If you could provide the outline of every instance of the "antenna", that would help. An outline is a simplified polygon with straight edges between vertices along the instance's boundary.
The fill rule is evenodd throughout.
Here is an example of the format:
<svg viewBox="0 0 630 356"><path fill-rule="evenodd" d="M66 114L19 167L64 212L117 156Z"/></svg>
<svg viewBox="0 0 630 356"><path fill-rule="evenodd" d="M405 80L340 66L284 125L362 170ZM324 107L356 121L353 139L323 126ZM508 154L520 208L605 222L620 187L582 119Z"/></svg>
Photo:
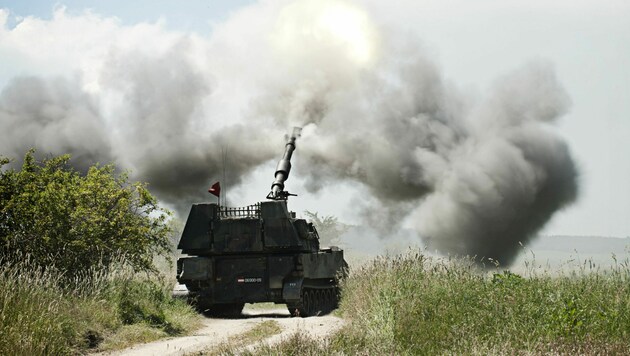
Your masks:
<svg viewBox="0 0 630 356"><path fill-rule="evenodd" d="M226 143L225 145L223 145L221 149L222 161L222 179L224 183L223 206L227 206L227 193L228 183L226 177L226 167L227 161L228 147Z"/></svg>

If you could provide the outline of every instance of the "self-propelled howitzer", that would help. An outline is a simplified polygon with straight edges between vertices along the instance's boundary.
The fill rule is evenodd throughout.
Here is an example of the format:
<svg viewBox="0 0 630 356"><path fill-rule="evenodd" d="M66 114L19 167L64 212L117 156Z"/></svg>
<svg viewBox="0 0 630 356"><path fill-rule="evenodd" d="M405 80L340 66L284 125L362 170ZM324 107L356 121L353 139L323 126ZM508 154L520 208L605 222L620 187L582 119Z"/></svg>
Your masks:
<svg viewBox="0 0 630 356"><path fill-rule="evenodd" d="M283 189L291 169L291 157L296 146L295 142L300 133L296 128L286 142L284 154L277 167L268 200L244 208L230 208L211 203L193 204L178 246L186 256L177 260L177 279L180 284L185 284L189 292L188 298L198 309L216 315L239 315L245 303L272 302L287 305L291 315L308 316L325 314L337 307L339 293L337 281L346 271L347 265L343 257L343 251L336 247L320 249L318 233L313 224L298 218L287 207L287 198L292 195Z"/></svg>

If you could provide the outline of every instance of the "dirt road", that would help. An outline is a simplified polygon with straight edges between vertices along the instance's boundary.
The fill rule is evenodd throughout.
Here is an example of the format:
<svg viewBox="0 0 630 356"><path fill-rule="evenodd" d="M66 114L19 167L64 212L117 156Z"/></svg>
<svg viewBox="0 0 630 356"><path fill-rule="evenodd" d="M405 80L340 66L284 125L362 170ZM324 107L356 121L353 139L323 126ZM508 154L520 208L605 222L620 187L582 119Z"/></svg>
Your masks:
<svg viewBox="0 0 630 356"><path fill-rule="evenodd" d="M256 309L246 306L242 317L237 319L225 319L205 318L203 327L192 335L165 339L150 343L139 345L119 351L101 354L106 355L144 356L149 355L185 355L211 349L232 337L244 333L258 324L267 320L275 320L282 328L282 332L257 343L264 342L268 344L275 343L299 330L304 330L316 338L321 338L340 328L343 324L343 320L334 316L326 316L303 318L291 318L286 308L262 309ZM252 348L257 344L252 344L245 347Z"/></svg>

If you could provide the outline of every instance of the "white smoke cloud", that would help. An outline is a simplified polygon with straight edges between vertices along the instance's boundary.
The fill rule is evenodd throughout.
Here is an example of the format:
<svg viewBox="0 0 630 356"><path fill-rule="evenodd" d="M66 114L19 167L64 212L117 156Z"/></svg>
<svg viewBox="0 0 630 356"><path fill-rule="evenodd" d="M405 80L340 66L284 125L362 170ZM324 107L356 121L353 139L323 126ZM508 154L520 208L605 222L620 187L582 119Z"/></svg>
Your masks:
<svg viewBox="0 0 630 356"><path fill-rule="evenodd" d="M159 197L184 210L222 170L222 151L229 147L228 180L238 183L245 173L277 156L283 134L293 125L305 126L298 145L300 174L307 176L307 188L314 192L336 182L360 182L381 204L363 207L366 220L386 221L391 227L409 216L425 239L443 252L479 255L510 263L520 242L527 242L557 210L574 200L577 193L576 171L568 149L552 127L553 121L566 111L569 101L548 63L531 63L502 78L484 100L474 101L462 94L444 76L416 39L377 25L378 14L370 14L352 1L332 0L266 1L243 9L215 28L210 38L167 31L159 23L123 26L119 21L88 13L74 17L57 8L51 21L27 17L10 30L6 24L7 12L0 12L0 51L22 62L28 77L12 78L0 95L0 131L4 133L0 153L18 158L27 147L34 146L47 153L73 153L83 163L113 160L133 172L134 178L148 181Z"/></svg>

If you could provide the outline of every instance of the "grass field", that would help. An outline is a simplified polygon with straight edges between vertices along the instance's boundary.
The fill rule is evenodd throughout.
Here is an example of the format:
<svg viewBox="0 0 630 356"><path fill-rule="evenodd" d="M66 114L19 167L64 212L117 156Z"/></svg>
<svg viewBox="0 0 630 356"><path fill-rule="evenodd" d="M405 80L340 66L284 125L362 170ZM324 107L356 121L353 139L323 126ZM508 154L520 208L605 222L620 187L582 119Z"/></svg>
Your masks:
<svg viewBox="0 0 630 356"><path fill-rule="evenodd" d="M268 354L427 354L626 354L630 352L630 267L627 261L617 263L605 270L589 268L588 263L578 270L542 272L536 269L521 276L502 269L481 269L473 262L463 259L442 259L426 257L421 252L410 252L397 257L379 258L357 270L345 281L340 312L349 322L343 329L326 340L313 340L303 333L299 333L277 345L260 349L255 353Z"/></svg>
<svg viewBox="0 0 630 356"><path fill-rule="evenodd" d="M65 280L61 274L52 269L44 270L35 267L26 260L16 263L3 262L0 266L0 342L0 355L56 355L84 353L89 351L119 349L140 342L144 342L170 335L179 335L198 327L201 317L182 301L171 299L172 284L169 280L154 276L139 276L127 271L114 271L110 273L98 273L81 279Z"/></svg>
<svg viewBox="0 0 630 356"><path fill-rule="evenodd" d="M565 270L524 269L519 275L499 268L483 269L469 260L428 257L419 252L411 251L395 257L379 257L357 269L343 282L342 299L339 314L349 322L342 329L325 340L313 340L305 333L298 333L278 344L257 349L254 354L320 355L327 354L630 354L630 265L627 260L614 262L610 267L601 268L588 263ZM157 277L139 276L124 271L96 274L80 280L66 281L56 271L33 268L27 260L13 264L3 264L0 270L0 354L75 354L98 350L111 350L169 335L182 335L197 327L201 318L182 302L170 297L171 281ZM277 329L271 323L251 337L258 339L277 333ZM224 346L219 353L230 353L234 350Z"/></svg>

